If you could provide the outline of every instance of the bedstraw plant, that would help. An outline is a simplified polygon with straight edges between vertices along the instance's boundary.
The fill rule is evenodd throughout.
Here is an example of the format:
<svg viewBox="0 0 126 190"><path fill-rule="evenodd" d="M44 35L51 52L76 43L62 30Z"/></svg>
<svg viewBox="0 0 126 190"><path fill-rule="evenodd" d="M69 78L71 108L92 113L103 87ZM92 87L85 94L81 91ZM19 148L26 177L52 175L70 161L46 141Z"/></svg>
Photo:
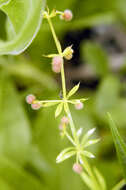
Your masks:
<svg viewBox="0 0 126 190"><path fill-rule="evenodd" d="M91 129L85 134L83 134L83 129L81 128L77 130L72 117L69 105L70 103L74 106L76 110L84 109L84 102L89 99L86 98L74 99L71 97L78 91L80 83L72 88L69 92L67 92L65 79L64 66L64 59L70 60L72 57L74 52L72 46L66 47L63 51L59 41L56 34L52 21L53 18L58 15L61 20L69 21L73 18L73 14L70 10L66 10L63 12L55 10L55 9L50 12L47 7L47 10L42 12L44 19L46 19L49 25L55 44L57 49L57 53L49 54L44 56L52 59L52 64L51 62L52 70L56 73L60 73L62 82L62 98L55 100L39 100L32 94L27 96L26 99L27 103L31 105L32 109L37 110L41 108L52 106L56 106L55 115L55 119L62 114L61 122L59 126L61 137L66 137L71 144L71 146L66 148L60 152L56 159L56 163L60 163L69 158L74 156L75 160L73 166L73 171L79 175L90 190L107 190L107 186L106 182L104 178L99 171L95 166L90 165L89 158L96 158L89 150L88 152L88 147L94 144L99 142L100 139L90 139L94 132L95 128ZM115 186L112 190L118 190L124 185L125 181L123 179L120 183Z"/></svg>

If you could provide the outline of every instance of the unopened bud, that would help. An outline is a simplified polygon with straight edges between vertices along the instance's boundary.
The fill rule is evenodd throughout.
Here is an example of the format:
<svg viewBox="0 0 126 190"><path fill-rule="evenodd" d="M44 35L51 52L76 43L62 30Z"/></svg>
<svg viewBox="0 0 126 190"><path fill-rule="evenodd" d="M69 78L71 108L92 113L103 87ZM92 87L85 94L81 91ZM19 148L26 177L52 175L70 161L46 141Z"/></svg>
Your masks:
<svg viewBox="0 0 126 190"><path fill-rule="evenodd" d="M76 173L81 174L83 170L82 166L80 164L76 163L73 165L73 171Z"/></svg>
<svg viewBox="0 0 126 190"><path fill-rule="evenodd" d="M31 106L33 110L37 110L40 109L41 105L39 102L38 102L31 104Z"/></svg>
<svg viewBox="0 0 126 190"><path fill-rule="evenodd" d="M67 11L66 9L60 17L62 20L68 21L72 20L73 16L72 11L67 9Z"/></svg>
<svg viewBox="0 0 126 190"><path fill-rule="evenodd" d="M79 101L76 105L75 103L75 107L78 111L79 110L83 109L83 103Z"/></svg>
<svg viewBox="0 0 126 190"><path fill-rule="evenodd" d="M31 94L26 97L26 101L28 104L32 104L35 100L37 98L33 95Z"/></svg>
<svg viewBox="0 0 126 190"><path fill-rule="evenodd" d="M70 46L66 48L63 52L64 59L65 58L68 60L72 59L74 51L72 48L72 46Z"/></svg>
<svg viewBox="0 0 126 190"><path fill-rule="evenodd" d="M63 58L61 56L57 56L53 58L52 61L52 69L54 72L59 73L61 70L61 66L63 62Z"/></svg>

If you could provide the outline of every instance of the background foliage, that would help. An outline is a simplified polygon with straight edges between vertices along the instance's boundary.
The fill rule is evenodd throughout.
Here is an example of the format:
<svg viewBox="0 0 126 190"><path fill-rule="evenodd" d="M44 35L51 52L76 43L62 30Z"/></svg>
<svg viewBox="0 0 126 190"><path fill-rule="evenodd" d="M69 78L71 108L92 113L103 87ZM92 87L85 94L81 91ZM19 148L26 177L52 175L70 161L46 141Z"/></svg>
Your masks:
<svg viewBox="0 0 126 190"><path fill-rule="evenodd" d="M51 68L50 61L42 57L43 54L55 52L56 50L48 25L44 20L40 27L42 19L40 15L41 8L45 5L39 0L33 0L29 9L29 0L21 0L17 2L16 0L0 0L0 76L0 174L0 188L3 190L25 190L29 189L38 190L42 189L45 190L61 189L83 190L87 188L78 176L72 172L72 161L68 161L60 165L56 165L55 158L60 151L67 143L65 139L61 140L58 128L59 121L55 120L54 115L54 108L51 108L34 112L25 102L25 98L27 94L33 93L39 98L48 99L52 99L60 93L60 79L52 73ZM86 132L89 128L97 127L96 136L101 136L101 141L93 150L96 156L92 162L98 167L105 177L109 189L122 178L122 173L118 163L114 146L106 114L109 111L116 122L121 134L125 139L126 134L125 130L126 124L126 80L125 76L126 72L126 67L125 54L126 48L124 44L126 40L125 32L126 22L126 0L82 0L66 0L62 1L56 0L48 0L47 3L50 9L55 8L62 11L68 8L72 10L75 18L69 23L65 23L57 18L53 20L58 35L63 47L73 44L75 55L71 62L65 64L68 90L76 83L81 82L81 90L77 96L83 96L91 98L85 104L85 108L81 111L75 112L72 107L73 117L78 127L82 126ZM18 56L6 55L4 54L16 54L22 52L35 35L39 28L39 31L36 37L28 49ZM13 23L14 31L12 31L11 23ZM16 10L12 12L10 7ZM120 38L115 37L117 33ZM17 20L21 22L16 23Z"/></svg>

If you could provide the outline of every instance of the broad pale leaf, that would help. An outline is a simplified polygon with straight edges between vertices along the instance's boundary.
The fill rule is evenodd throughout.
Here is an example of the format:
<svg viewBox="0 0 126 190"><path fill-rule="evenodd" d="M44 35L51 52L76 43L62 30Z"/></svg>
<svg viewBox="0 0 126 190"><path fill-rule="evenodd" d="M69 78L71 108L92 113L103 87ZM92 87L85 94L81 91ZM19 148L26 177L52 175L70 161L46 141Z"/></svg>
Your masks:
<svg viewBox="0 0 126 190"><path fill-rule="evenodd" d="M31 136L30 127L27 118L25 114L19 98L16 90L11 80L5 73L1 72L0 81L0 131L1 129L0 136L0 153L5 155L14 160L20 163L23 163L27 158L30 144L31 140Z"/></svg>
<svg viewBox="0 0 126 190"><path fill-rule="evenodd" d="M33 175L29 172L28 172L18 165L5 157L0 156L0 176L2 176L2 179L6 181L7 184L11 187L12 187L12 190L16 189L21 190L29 190L27 189L34 190L38 190L42 189L43 190L47 190L45 186L44 186L40 180L39 180Z"/></svg>
<svg viewBox="0 0 126 190"><path fill-rule="evenodd" d="M12 0L8 1L8 3L7 4L5 0L4 1L1 1L1 5L0 8L7 16L7 28L6 26L8 37L8 39L9 40L0 42L0 53L1 55L8 54L14 54L14 55L22 53L31 43L35 37L40 27L42 19L42 10L44 6L44 0ZM2 2L4 2L4 4L2 4Z"/></svg>

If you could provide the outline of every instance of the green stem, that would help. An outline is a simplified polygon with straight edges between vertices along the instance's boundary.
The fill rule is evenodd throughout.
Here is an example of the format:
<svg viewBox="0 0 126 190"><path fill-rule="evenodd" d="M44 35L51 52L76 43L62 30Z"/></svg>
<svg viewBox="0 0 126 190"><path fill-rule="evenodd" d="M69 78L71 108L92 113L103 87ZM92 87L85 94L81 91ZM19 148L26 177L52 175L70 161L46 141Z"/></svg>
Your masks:
<svg viewBox="0 0 126 190"><path fill-rule="evenodd" d="M120 181L116 186L111 189L113 190L120 190L126 183L126 181L124 179Z"/></svg>
<svg viewBox="0 0 126 190"><path fill-rule="evenodd" d="M60 43L57 37L52 23L50 18L49 17L48 15L47 19L52 33L57 49L59 54L62 56L62 51ZM67 114L70 120L70 125L73 137L75 138L76 144L77 142L76 132L73 120L71 114L68 103L66 102L67 111ZM64 63L63 61L61 68L61 77L62 81L63 95L63 99L66 101L66 83L65 78L64 67Z"/></svg>
<svg viewBox="0 0 126 190"><path fill-rule="evenodd" d="M48 15L47 19L52 33L56 46L59 54L62 56L62 49L59 41L57 37L52 23L50 18L49 17ZM61 75L62 81L63 95L64 99L66 99L66 84L65 80L64 67L64 63L63 61L61 68Z"/></svg>

